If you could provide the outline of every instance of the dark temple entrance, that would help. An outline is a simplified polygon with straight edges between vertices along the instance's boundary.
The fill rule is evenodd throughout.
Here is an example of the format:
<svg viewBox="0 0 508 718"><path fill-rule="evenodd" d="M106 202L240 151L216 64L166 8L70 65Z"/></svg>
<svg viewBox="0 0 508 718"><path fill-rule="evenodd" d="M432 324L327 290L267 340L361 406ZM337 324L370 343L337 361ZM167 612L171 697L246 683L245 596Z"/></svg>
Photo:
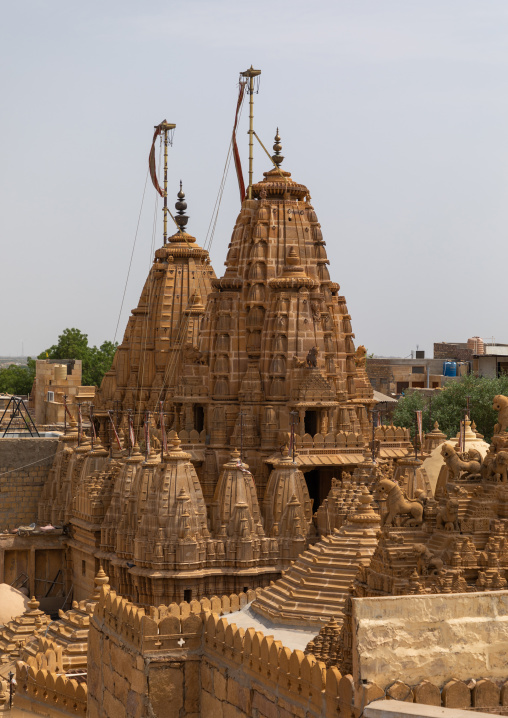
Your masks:
<svg viewBox="0 0 508 718"><path fill-rule="evenodd" d="M329 467L318 469L313 469L304 473L304 475L309 493L310 499L313 500L313 512L315 512L330 492L332 477L339 475L339 470Z"/></svg>

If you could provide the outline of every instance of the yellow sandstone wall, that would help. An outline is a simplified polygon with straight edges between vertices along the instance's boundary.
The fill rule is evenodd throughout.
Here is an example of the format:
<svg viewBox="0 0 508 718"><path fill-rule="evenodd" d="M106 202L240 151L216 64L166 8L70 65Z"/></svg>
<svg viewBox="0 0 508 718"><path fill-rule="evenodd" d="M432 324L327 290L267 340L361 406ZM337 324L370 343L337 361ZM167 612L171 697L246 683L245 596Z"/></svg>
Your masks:
<svg viewBox="0 0 508 718"><path fill-rule="evenodd" d="M58 447L58 438L0 438L0 532L7 528L14 528L22 524L29 524L37 519L37 508L43 487L52 465L54 455Z"/></svg>

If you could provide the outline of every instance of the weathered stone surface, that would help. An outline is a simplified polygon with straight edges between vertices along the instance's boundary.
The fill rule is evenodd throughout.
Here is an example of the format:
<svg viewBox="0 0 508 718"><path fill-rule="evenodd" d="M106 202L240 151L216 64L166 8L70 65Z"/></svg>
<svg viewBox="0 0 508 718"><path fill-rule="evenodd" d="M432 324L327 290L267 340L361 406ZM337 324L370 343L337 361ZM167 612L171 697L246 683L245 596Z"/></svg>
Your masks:
<svg viewBox="0 0 508 718"><path fill-rule="evenodd" d="M500 700L500 689L492 681L483 679L478 681L472 692L472 705L476 708L490 708L499 706Z"/></svg>
<svg viewBox="0 0 508 718"><path fill-rule="evenodd" d="M469 709L471 705L471 692L464 682L457 680L450 680L444 687L442 691L442 705L448 708Z"/></svg>
<svg viewBox="0 0 508 718"><path fill-rule="evenodd" d="M226 700L226 690L227 680L224 674L216 668L213 672L213 682L214 694L217 699L221 700Z"/></svg>
<svg viewBox="0 0 508 718"><path fill-rule="evenodd" d="M413 691L415 703L440 706L441 704L441 692L437 686L428 681L421 681L423 682L414 687Z"/></svg>
<svg viewBox="0 0 508 718"><path fill-rule="evenodd" d="M215 697L206 691L203 691L201 697L201 713L203 716L207 716L207 718L224 718L223 707L223 703L215 698Z"/></svg>
<svg viewBox="0 0 508 718"><path fill-rule="evenodd" d="M149 671L150 701L154 713L157 718L179 718L180 712L184 709L183 692L183 670L180 668L172 668L165 666L157 666L152 664Z"/></svg>
<svg viewBox="0 0 508 718"><path fill-rule="evenodd" d="M508 591L467 594L387 597L379 598L353 599L353 618L357 636L356 657L357 676L385 686L390 685L396 677L410 685L418 684L432 674L435 684L442 684L452 676L466 681L472 676L487 676L493 680L506 678L506 663L490 661L493 653L506 656L508 649Z"/></svg>

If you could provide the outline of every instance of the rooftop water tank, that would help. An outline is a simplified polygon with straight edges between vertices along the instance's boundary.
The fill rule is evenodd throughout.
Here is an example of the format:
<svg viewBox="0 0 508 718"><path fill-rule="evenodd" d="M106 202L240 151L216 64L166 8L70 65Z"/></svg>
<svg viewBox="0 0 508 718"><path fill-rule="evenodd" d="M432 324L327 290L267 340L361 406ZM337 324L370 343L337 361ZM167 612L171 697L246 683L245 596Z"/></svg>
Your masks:
<svg viewBox="0 0 508 718"><path fill-rule="evenodd" d="M457 374L457 363L453 361L445 361L443 364L443 375L446 376L451 377L455 377Z"/></svg>
<svg viewBox="0 0 508 718"><path fill-rule="evenodd" d="M468 349L472 350L474 354L484 354L485 352L483 338L476 336L475 337L469 338L467 342Z"/></svg>

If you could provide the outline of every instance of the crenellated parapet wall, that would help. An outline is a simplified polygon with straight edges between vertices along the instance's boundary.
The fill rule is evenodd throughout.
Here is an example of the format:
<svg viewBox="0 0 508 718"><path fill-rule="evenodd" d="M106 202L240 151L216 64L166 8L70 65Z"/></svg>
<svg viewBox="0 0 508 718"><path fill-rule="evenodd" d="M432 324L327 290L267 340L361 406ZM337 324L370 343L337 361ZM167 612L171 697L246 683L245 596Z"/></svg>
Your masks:
<svg viewBox="0 0 508 718"><path fill-rule="evenodd" d="M195 637L199 635L199 644L201 641L204 616L212 612L219 616L238 611L256 598L257 592L250 589L247 593L233 594L227 596L207 598L178 604L173 603L168 606L150 607L148 614L143 607L136 606L107 587L101 589L101 595L95 610L93 621L95 625L113 632L131 646L142 652L157 650L178 649L176 642L182 638L191 640L193 647L197 647Z"/></svg>
<svg viewBox="0 0 508 718"><path fill-rule="evenodd" d="M281 642L252 629L245 630L229 623L224 616L236 611L254 598L255 593L219 597L150 609L149 615L113 592L102 588L101 596L91 623L88 673L90 718L114 718L125 715L121 706L130 706L127 715L151 716L184 715L194 718L203 715L226 716L230 715L270 717L270 703L274 710L285 709L287 718L306 715L310 718L321 716L336 716L338 687L341 676L336 667L328 669L313 657L284 647Z"/></svg>
<svg viewBox="0 0 508 718"><path fill-rule="evenodd" d="M274 715L336 718L338 705L339 685L342 676L336 667L328 668L311 655L306 655L300 650L290 650L279 641L252 628L245 630L214 614L209 614L206 620L204 635L204 652L201 671L202 689L202 715L227 716L232 714L232 707L242 711L234 715L269 717Z"/></svg>
<svg viewBox="0 0 508 718"><path fill-rule="evenodd" d="M74 678L69 674L63 673L62 651L58 648L54 650L49 649L30 658L25 662L19 660L16 664L16 679L17 685L14 703L15 707L39 714L58 717L71 715L85 717L87 713L87 685L83 679L83 675L78 675Z"/></svg>

